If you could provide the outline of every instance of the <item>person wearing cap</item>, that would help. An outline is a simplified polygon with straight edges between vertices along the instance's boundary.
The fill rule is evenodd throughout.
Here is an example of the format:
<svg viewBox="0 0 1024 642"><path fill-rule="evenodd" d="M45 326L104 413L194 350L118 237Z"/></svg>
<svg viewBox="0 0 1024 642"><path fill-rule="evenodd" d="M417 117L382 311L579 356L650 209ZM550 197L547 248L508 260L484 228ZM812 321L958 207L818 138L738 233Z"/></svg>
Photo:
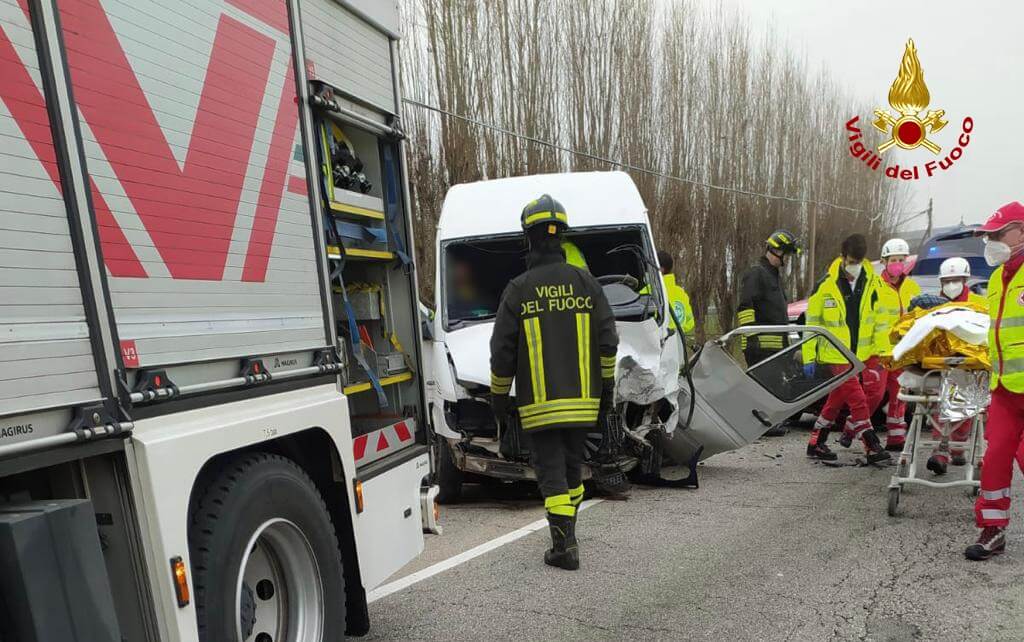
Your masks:
<svg viewBox="0 0 1024 642"><path fill-rule="evenodd" d="M939 269L940 292L939 299L944 303L971 303L987 311L987 303L986 299L970 291L966 282L971 277L969 261L961 257L954 257L944 260ZM938 441L927 461L926 468L937 475L946 474L949 465L962 466L967 464L963 447L952 447L949 442L963 442L970 436L971 420L962 420L946 439L937 428L933 427L932 434L933 439Z"/></svg>
<svg viewBox="0 0 1024 642"><path fill-rule="evenodd" d="M1005 551L1006 529L1009 523L1010 491L1014 461L1024 468L1024 361L1024 272L1024 204L1014 201L998 209L977 232L985 237L984 256L989 265L997 268L990 277L987 295L990 319L988 343L992 366L990 379L991 397L985 431L987 445L981 469L979 494L975 504L976 525L981 529L976 541L965 550L965 557L975 561L986 560Z"/></svg>
<svg viewBox="0 0 1024 642"><path fill-rule="evenodd" d="M785 325L789 323L788 312L788 300L782 281L781 271L785 266L788 256L800 254L802 250L797 237L786 229L775 230L766 240L763 253L754 264L747 268L741 275L737 309L737 325ZM783 348L788 340L784 334L761 334L741 338L741 345L748 367L768 358ZM786 434L785 424L780 424L768 430L767 436L779 436Z"/></svg>
<svg viewBox="0 0 1024 642"><path fill-rule="evenodd" d="M515 398L520 425L530 444L532 463L546 508L552 546L543 556L546 564L569 570L579 569L579 551L575 534L577 512L583 499L582 468L586 436L612 411L616 357L618 341L614 316L600 284L588 271L568 264L561 245L563 232L568 228L568 217L563 205L547 194L525 205L520 221L528 242L527 271L510 282L501 297L490 343L492 406L500 424L505 424L513 381L516 387Z"/></svg>
<svg viewBox="0 0 1024 642"><path fill-rule="evenodd" d="M673 269L674 261L672 255L664 250L658 250L657 254L663 281L667 294L670 310L685 335L690 336L695 328L695 320L688 294L683 287L678 284Z"/></svg>
<svg viewBox="0 0 1024 642"><path fill-rule="evenodd" d="M835 259L809 299L806 320L808 326L822 326L829 331L863 362L873 358L880 282L866 257L867 245L863 234L852 234L842 242L841 255ZM876 463L890 459L890 455L882 447L872 428L866 395L860 377L850 377L830 393L814 425L807 446L807 457L830 461L838 458L827 446L827 438L837 418L844 406L849 408L852 438L862 439L868 463ZM834 377L849 369L848 359L829 342L815 339L802 344L805 378L814 378L817 367L824 366Z"/></svg>
<svg viewBox="0 0 1024 642"><path fill-rule="evenodd" d="M921 292L921 288L909 275L908 261L910 250L908 243L903 238L893 238L883 244L881 252L882 271L878 291L879 296L875 340L875 354L866 364L866 370L861 374L868 402L869 411L872 415L888 392L888 403L886 417L886 450L899 452L903 449L907 432L905 417L907 404L898 399L900 369L886 370L881 363L883 358L891 356L893 347L890 337L891 329L908 310L911 300Z"/></svg>

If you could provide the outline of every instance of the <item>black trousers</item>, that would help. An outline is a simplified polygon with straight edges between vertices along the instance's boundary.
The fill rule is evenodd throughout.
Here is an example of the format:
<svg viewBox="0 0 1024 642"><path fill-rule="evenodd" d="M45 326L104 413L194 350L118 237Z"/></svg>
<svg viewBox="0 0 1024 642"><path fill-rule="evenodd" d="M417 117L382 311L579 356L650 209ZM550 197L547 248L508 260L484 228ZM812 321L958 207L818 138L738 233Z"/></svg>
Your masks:
<svg viewBox="0 0 1024 642"><path fill-rule="evenodd" d="M532 463L541 493L545 498L568 493L569 489L578 487L582 482L582 467L587 430L582 428L559 428L555 427L533 433L527 433L530 441Z"/></svg>

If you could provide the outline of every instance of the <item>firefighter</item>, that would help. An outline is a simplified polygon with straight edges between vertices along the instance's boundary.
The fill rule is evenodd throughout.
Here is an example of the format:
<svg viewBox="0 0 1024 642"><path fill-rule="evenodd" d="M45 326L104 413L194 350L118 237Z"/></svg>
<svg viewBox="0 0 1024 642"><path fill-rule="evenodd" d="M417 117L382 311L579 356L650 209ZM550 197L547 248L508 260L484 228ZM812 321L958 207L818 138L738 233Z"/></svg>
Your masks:
<svg viewBox="0 0 1024 642"><path fill-rule="evenodd" d="M907 427L905 417L907 404L898 399L900 369L886 370L881 364L881 358L891 356L893 345L889 337L893 325L908 311L911 299L921 293L921 288L909 275L910 266L907 262L910 252L908 243L902 238L892 238L884 244L881 251L882 273L878 288L879 302L875 341L876 354L866 365L872 374L861 374L868 400L869 413L873 414L887 393L888 401L886 416L886 450L898 452L902 450L906 439Z"/></svg>
<svg viewBox="0 0 1024 642"><path fill-rule="evenodd" d="M561 204L546 194L526 205L520 218L529 246L527 271L510 282L502 295L491 339L491 382L492 404L499 421L506 416L513 379L517 385L515 398L521 427L529 439L532 462L547 511L552 547L544 554L544 563L569 570L579 569L579 552L575 536L576 514L583 499L582 468L586 435L612 410L615 362L618 340L613 313L600 285L588 271L567 264L561 241L569 220Z"/></svg>
<svg viewBox="0 0 1024 642"><path fill-rule="evenodd" d="M879 280L866 257L866 240L862 234L854 234L843 240L840 257L835 259L809 299L806 320L807 325L821 326L828 330L863 361L868 361L875 353L874 343L877 317ZM852 376L831 392L812 430L807 447L807 456L823 460L834 460L838 457L827 447L827 437L843 406L849 407L852 437L862 439L868 463L877 463L890 458L872 429L867 399L860 379ZM813 340L802 345L805 378L814 379L818 365L824 366L835 377L848 367L848 360L825 340Z"/></svg>
<svg viewBox="0 0 1024 642"><path fill-rule="evenodd" d="M780 271L785 265L787 256L800 254L802 250L797 237L783 228L772 233L765 241L765 250L756 263L746 269L741 276L737 315L737 325L788 325L788 300L782 283ZM785 336L778 334L764 334L741 338L741 345L748 367L764 360L784 347ZM766 434L770 436L780 436L786 434L785 423L771 427Z"/></svg>
<svg viewBox="0 0 1024 642"><path fill-rule="evenodd" d="M663 280L669 301L670 308L683 333L689 336L695 328L695 320L688 294L683 287L677 284L673 269L674 260L671 254L663 250L658 250L658 259Z"/></svg>
<svg viewBox="0 0 1024 642"><path fill-rule="evenodd" d="M975 504L976 525L981 529L977 541L965 550L966 558L977 561L985 560L1005 550L1005 531L1009 521L1010 491L1014 460L1024 469L1024 451L1021 447L1024 428L1024 303L1020 294L1024 284L1024 272L1020 269L1024 259L1024 205L1016 201L1005 205L995 212L979 230L986 240L984 252L986 263L998 267L989 278L988 293L990 323L988 342L992 365L990 382L991 398L985 430L987 445L981 470L980 491Z"/></svg>
<svg viewBox="0 0 1024 642"><path fill-rule="evenodd" d="M956 302L960 303L969 302L980 306L987 310L987 303L984 298L970 291L966 284L970 276L970 266L966 258L954 257L945 260L940 266L939 274L941 298L944 303ZM971 420L962 420L950 434L948 440L943 439L938 429L933 427L932 432L933 439L939 442L934 448L926 464L927 469L938 475L946 474L949 465L962 466L967 464L963 447L951 447L948 441L963 442L970 436Z"/></svg>

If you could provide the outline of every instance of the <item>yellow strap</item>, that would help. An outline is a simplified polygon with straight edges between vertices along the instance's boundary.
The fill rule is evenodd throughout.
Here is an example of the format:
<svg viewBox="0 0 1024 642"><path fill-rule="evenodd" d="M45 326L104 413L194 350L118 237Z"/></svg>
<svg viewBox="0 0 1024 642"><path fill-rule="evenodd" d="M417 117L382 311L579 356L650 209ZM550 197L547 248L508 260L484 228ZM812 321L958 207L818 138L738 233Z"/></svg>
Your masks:
<svg viewBox="0 0 1024 642"><path fill-rule="evenodd" d="M527 343L534 403L543 403L546 399L543 357L543 349L540 322L538 317L524 319L524 326Z"/></svg>
<svg viewBox="0 0 1024 642"><path fill-rule="evenodd" d="M580 484L577 488L570 488L568 492L571 499L572 504L578 507L582 502L584 498L584 485Z"/></svg>
<svg viewBox="0 0 1024 642"><path fill-rule="evenodd" d="M589 313L576 313L578 349L578 366L580 381L580 392L581 398L590 398L590 334L589 336L590 326Z"/></svg>

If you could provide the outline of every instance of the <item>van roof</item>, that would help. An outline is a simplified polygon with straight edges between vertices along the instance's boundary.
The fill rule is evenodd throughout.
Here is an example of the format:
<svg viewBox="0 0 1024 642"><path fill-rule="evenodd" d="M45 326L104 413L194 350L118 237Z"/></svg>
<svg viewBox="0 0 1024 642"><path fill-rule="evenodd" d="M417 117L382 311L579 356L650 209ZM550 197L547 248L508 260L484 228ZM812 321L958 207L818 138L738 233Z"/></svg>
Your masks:
<svg viewBox="0 0 1024 642"><path fill-rule="evenodd" d="M562 203L568 214L570 227L641 224L649 226L647 210L635 185L626 172L580 172L572 173L544 174L483 181L456 185L448 191L443 204L437 232L438 239L446 239L500 234L520 231L520 214L525 204L546 192Z"/></svg>

